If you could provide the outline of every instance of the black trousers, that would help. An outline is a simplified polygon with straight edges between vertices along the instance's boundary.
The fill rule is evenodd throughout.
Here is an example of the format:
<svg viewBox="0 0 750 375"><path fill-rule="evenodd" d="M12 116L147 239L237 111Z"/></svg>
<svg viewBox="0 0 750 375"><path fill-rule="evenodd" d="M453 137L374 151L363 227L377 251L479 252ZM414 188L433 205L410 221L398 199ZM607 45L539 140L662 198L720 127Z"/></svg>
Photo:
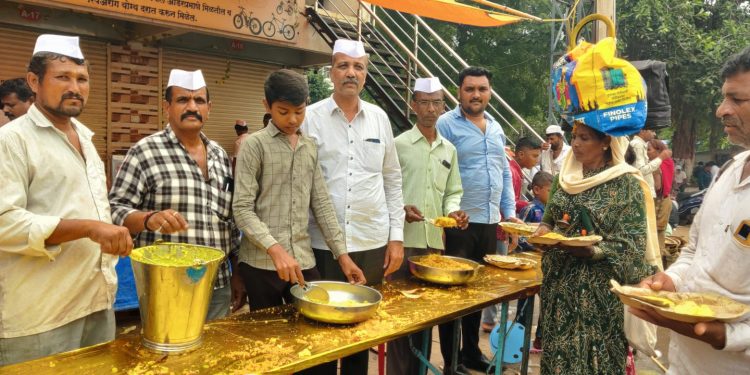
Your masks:
<svg viewBox="0 0 750 375"><path fill-rule="evenodd" d="M489 253L494 255L496 246L496 232L497 224L470 223L466 230L450 229L445 229L446 243L445 255L462 257L482 263L485 255ZM461 317L461 329L462 347L459 363L466 358L479 360L482 354L479 345L479 333L481 317L481 310ZM454 321L439 326L441 350L446 367L452 364L453 338Z"/></svg>
<svg viewBox="0 0 750 375"><path fill-rule="evenodd" d="M349 255L354 262L364 273L368 285L378 284L382 282L384 271L383 266L385 258L385 247L375 249L349 253ZM313 249L316 260L316 265L323 280L340 281L348 281L341 270L337 260L334 259L331 251L318 249ZM365 350L351 355L347 357L341 358L341 375L368 375L369 351ZM326 374L336 374L337 361L332 361L316 367L327 369Z"/></svg>
<svg viewBox="0 0 750 375"><path fill-rule="evenodd" d="M250 310L257 310L271 307L280 306L287 303L292 303L292 297L290 291L293 284L280 279L276 271L267 270L256 268L244 263L240 263L238 269L245 285L249 300ZM335 365L333 370L323 365L319 365L299 372L296 374L307 375L328 375L335 374L336 370ZM301 271L306 281L313 281L320 280L320 274L315 267L310 269Z"/></svg>

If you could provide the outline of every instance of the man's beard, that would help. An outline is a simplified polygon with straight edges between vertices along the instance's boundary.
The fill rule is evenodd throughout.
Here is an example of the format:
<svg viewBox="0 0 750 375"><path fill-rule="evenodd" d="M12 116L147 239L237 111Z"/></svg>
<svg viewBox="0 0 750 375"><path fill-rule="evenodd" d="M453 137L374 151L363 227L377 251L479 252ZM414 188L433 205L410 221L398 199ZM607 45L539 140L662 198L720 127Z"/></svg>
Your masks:
<svg viewBox="0 0 750 375"><path fill-rule="evenodd" d="M42 105L48 112L61 117L75 117L79 116L82 112L84 107L83 102L80 107L64 107L62 101L57 107L53 107L46 105Z"/></svg>
<svg viewBox="0 0 750 375"><path fill-rule="evenodd" d="M58 116L65 117L75 117L79 116L82 112L85 105L84 98L80 95L76 93L71 92L67 92L62 95L61 99L57 107L54 108L46 104L42 104L43 106L48 112ZM76 107L72 106L68 107L64 107L64 102L69 99L75 99L80 101L81 103L80 107Z"/></svg>
<svg viewBox="0 0 750 375"><path fill-rule="evenodd" d="M468 106L461 105L461 107L462 111L469 115L475 116L483 114L485 112L487 105L483 105L478 111L475 111ZM472 101L468 104L471 105Z"/></svg>

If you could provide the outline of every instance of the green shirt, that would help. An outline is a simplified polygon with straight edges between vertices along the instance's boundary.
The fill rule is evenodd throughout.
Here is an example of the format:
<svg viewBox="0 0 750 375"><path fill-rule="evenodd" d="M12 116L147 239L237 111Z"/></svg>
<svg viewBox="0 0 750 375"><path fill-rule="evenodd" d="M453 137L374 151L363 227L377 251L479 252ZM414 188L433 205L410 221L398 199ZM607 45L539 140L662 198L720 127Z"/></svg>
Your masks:
<svg viewBox="0 0 750 375"><path fill-rule="evenodd" d="M445 216L460 209L460 203L463 192L459 171L456 149L451 143L438 134L436 139L431 145L416 126L396 138L396 146L402 172L404 205L415 205L422 213L425 218L433 219L439 216ZM424 221L404 224L404 247L443 249L442 230Z"/></svg>
<svg viewBox="0 0 750 375"><path fill-rule="evenodd" d="M237 158L233 209L236 225L244 232L240 248L239 261L259 269L276 270L272 260L265 250L278 243L296 259L302 269L310 269L316 265L308 231L309 212L313 214L335 258L346 253L346 245L319 165L316 143L300 133L296 149L292 149L287 137L272 124L249 136L243 143Z"/></svg>

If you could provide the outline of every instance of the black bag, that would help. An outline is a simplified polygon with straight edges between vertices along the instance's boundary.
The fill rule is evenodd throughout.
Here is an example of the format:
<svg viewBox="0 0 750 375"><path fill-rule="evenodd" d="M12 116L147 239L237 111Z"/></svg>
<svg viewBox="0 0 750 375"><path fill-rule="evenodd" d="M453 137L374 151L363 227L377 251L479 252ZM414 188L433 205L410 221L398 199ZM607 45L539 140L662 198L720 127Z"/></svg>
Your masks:
<svg viewBox="0 0 750 375"><path fill-rule="evenodd" d="M654 60L645 60L641 61L630 61L639 71L646 83L647 87L647 93L648 111L644 129L649 129L654 130L671 126L671 108L669 94L669 77L666 68L666 63Z"/></svg>

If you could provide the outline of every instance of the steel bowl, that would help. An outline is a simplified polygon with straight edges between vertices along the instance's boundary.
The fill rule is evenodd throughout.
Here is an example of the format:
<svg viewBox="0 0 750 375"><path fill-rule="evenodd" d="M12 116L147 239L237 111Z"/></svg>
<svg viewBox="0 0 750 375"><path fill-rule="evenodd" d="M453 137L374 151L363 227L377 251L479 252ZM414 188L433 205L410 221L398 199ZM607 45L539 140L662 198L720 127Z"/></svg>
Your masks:
<svg viewBox="0 0 750 375"><path fill-rule="evenodd" d="M458 257L446 256L445 257L473 266L473 270L450 270L426 266L417 262L428 255L422 255L420 256L413 256L408 258L409 270L414 276L422 280L439 284L448 285L460 285L465 284L473 279L478 273L478 269L482 266L478 263L468 259Z"/></svg>
<svg viewBox="0 0 750 375"><path fill-rule="evenodd" d="M315 302L304 298L305 291L298 285L294 285L291 289L291 293L294 299L294 305L301 314L310 319L327 323L346 324L357 323L369 319L376 312L382 298L381 292L367 286L355 285L345 282L326 281L308 282L308 284L323 288L328 292L330 299L326 304ZM351 301L356 302L358 306L335 306L339 304L344 304Z"/></svg>

